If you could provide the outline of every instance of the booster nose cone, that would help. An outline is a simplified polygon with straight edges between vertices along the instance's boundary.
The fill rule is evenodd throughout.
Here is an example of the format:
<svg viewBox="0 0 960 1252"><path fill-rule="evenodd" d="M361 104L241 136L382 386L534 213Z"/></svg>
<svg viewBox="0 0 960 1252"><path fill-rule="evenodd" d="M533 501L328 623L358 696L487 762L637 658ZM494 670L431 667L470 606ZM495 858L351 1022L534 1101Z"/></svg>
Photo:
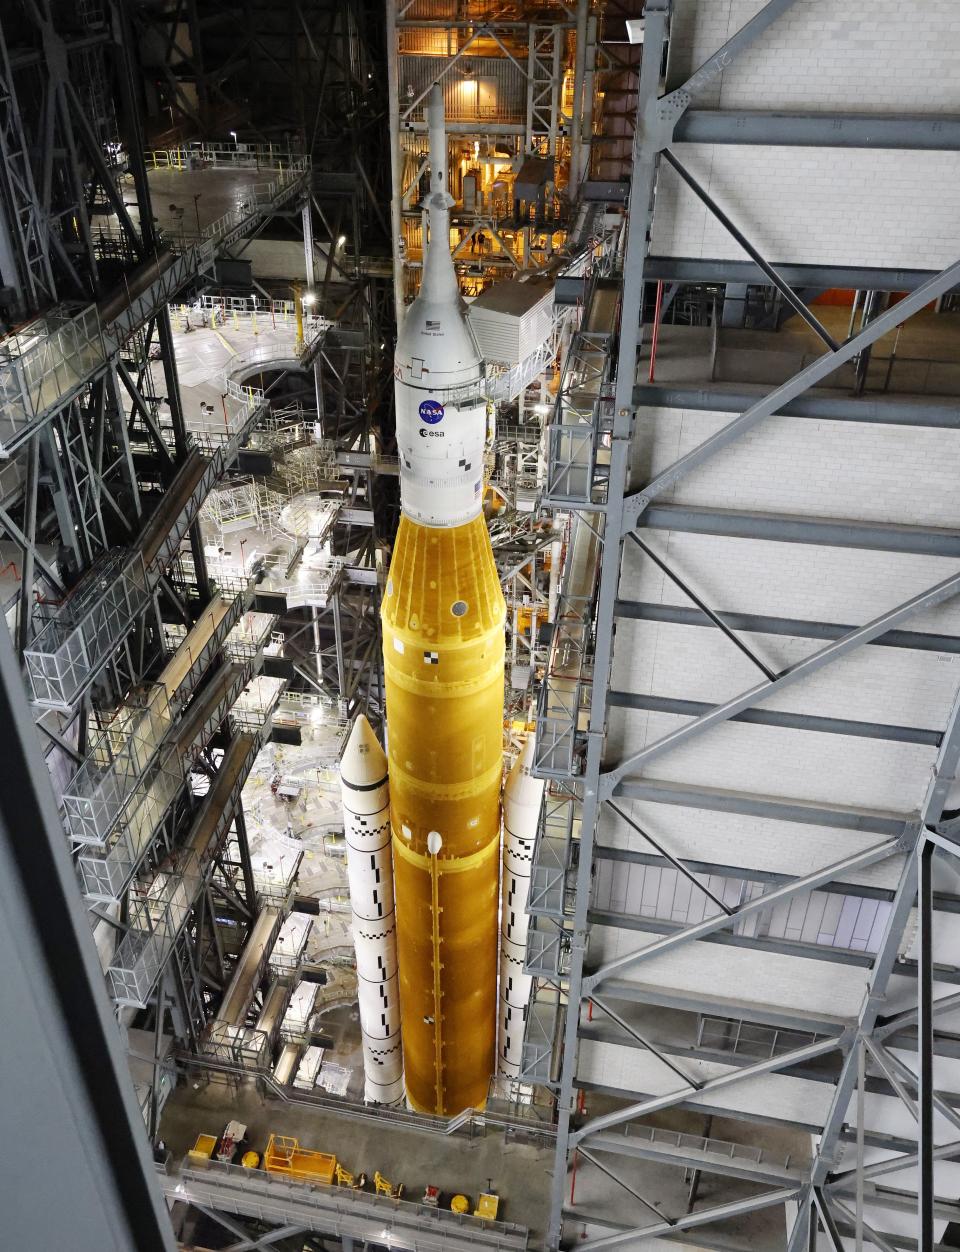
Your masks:
<svg viewBox="0 0 960 1252"><path fill-rule="evenodd" d="M387 760L378 740L365 716L361 713L355 721L340 763L341 778L345 786L353 790L364 788L376 783L385 783L387 778Z"/></svg>
<svg viewBox="0 0 960 1252"><path fill-rule="evenodd" d="M518 823L528 828L531 818L535 822L539 809L544 787L544 780L534 777L532 771L535 752L535 738L530 734L507 777L504 789L504 802L505 808L509 803L511 815L516 817Z"/></svg>

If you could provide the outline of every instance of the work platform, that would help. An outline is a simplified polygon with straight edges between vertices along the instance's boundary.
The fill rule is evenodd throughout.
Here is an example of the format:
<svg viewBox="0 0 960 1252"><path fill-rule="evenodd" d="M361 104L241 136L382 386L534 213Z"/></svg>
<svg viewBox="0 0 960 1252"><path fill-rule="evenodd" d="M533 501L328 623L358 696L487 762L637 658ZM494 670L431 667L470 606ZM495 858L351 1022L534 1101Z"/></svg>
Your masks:
<svg viewBox="0 0 960 1252"><path fill-rule="evenodd" d="M243 425L208 458L192 449L128 553L107 552L54 612L23 654L34 701L41 706L68 710L110 658L146 608L163 573L172 562L213 485L218 482L237 455L240 444L262 415L260 407L248 410Z"/></svg>
<svg viewBox="0 0 960 1252"><path fill-rule="evenodd" d="M527 1247L528 1233L525 1228L410 1202L355 1191L350 1188L293 1182L262 1172L210 1161L206 1167L183 1166L176 1175L159 1175L166 1196L172 1201L186 1201L226 1212L350 1239L388 1243L391 1247L415 1249L419 1252L475 1252L479 1249L494 1249L498 1252L521 1252Z"/></svg>
<svg viewBox="0 0 960 1252"><path fill-rule="evenodd" d="M116 292L99 303L79 310L68 305L59 306L0 344L0 456L7 457L106 368L137 329L170 303L187 284L211 268L220 249L255 231L263 221L303 190L308 173L308 163L301 157L288 168L277 172L273 179L253 184L241 201L207 224L190 240L184 233L157 257L144 262Z"/></svg>
<svg viewBox="0 0 960 1252"><path fill-rule="evenodd" d="M387 1128L374 1109L359 1107L352 1117L336 1111L337 1101L320 1102L291 1091L280 1093L246 1078L238 1084L214 1080L204 1086L201 1070L193 1070L187 1083L172 1094L164 1110L161 1133L171 1155L170 1172L162 1177L164 1187L170 1199L202 1198L193 1185L204 1184L212 1207L219 1207L219 1198L245 1203L270 1202L271 1222L285 1222L283 1205L304 1202L305 1228L337 1234L340 1230L323 1224L342 1217L359 1221L355 1236L386 1243L382 1232L387 1229L393 1247L427 1247L413 1237L416 1224L463 1242L428 1246L463 1248L494 1247L516 1249L539 1246L546 1218L546 1185L552 1161L552 1144L505 1133L491 1121L484 1127L482 1117L450 1133L417 1124L431 1121L411 1115ZM347 1169L372 1175L377 1170L404 1189L402 1201L377 1199L370 1193L283 1183L289 1192L272 1187L274 1181L258 1169L241 1180L219 1168L180 1174L180 1165L191 1166L185 1155L198 1135L232 1117L246 1123L251 1146L262 1152L271 1134L294 1136L305 1146L334 1154ZM447 1206L452 1195L463 1192L472 1200L489 1189L501 1197L500 1214L507 1220L491 1225L467 1215L455 1222ZM437 1186L445 1198L444 1210L429 1209L417 1203L428 1185ZM257 1215L254 1208L234 1208L233 1212ZM290 1212L289 1222L299 1221L299 1207ZM244 1181L255 1184L244 1200Z"/></svg>
<svg viewBox="0 0 960 1252"><path fill-rule="evenodd" d="M113 995L118 1004L145 1007L172 947L177 939L203 886L207 873L232 823L244 781L262 744L261 736L245 731L233 739L209 790L201 803L185 847L170 870L159 873L143 892L137 892L131 902L130 926L107 970Z"/></svg>

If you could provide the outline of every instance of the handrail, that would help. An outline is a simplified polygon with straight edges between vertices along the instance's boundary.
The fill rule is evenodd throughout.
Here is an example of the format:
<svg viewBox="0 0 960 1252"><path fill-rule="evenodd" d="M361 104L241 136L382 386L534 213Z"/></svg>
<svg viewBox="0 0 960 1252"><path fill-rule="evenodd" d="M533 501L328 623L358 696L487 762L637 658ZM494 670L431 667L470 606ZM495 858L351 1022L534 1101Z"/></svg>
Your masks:
<svg viewBox="0 0 960 1252"><path fill-rule="evenodd" d="M187 1053L177 1054L178 1061L186 1066L248 1078L255 1075L279 1099L285 1103L302 1107L321 1108L347 1116L382 1124L385 1120L445 1137L449 1137L468 1126L492 1126L506 1130L525 1130L551 1137L556 1133L552 1124L519 1117L513 1118L506 1114L470 1108L448 1119L396 1108L374 1107L331 1096L293 1095L291 1089L278 1082L270 1070L258 1071L246 1070Z"/></svg>

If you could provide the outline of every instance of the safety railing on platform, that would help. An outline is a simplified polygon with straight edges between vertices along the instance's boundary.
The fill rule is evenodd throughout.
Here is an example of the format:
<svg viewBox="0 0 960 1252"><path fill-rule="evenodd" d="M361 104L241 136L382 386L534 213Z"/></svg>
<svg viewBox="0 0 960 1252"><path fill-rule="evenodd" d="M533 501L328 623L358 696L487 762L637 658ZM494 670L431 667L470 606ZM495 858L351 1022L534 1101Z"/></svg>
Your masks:
<svg viewBox="0 0 960 1252"><path fill-rule="evenodd" d="M277 169L281 172L304 159L301 152L291 150L288 145L266 144L237 144L226 140L221 143L207 143L199 142L188 145L145 150L144 155L148 170L165 169L184 171L208 168L233 169Z"/></svg>
<svg viewBox="0 0 960 1252"><path fill-rule="evenodd" d="M256 1071L266 1068L271 1061L271 1042L268 1034L253 1027L232 1025L224 1021L214 1020L211 1024L208 1036L204 1043L204 1051L222 1062L243 1070Z"/></svg>
<svg viewBox="0 0 960 1252"><path fill-rule="evenodd" d="M559 990L554 986L538 984L529 1003L524 1028L520 1068L521 1077L528 1082L548 1084L556 1081L557 1032L561 1005Z"/></svg>
<svg viewBox="0 0 960 1252"><path fill-rule="evenodd" d="M86 846L77 859L84 893L94 900L109 902L119 899L155 838L166 815L185 784L193 753L207 741L233 703L243 695L242 687L258 667L275 619L271 615L251 614L237 623L243 597L239 596L210 639L208 658L222 648L233 662L241 662L234 678L189 745L176 742L171 710L164 687L157 687L149 724L125 743L123 750L100 768L91 760L86 761L64 795L65 823L72 839ZM258 719L259 704L252 703L238 723L256 730L267 726L271 709ZM244 633L248 619L253 619L257 630ZM192 664L185 676L189 681L197 668ZM96 760L102 760L106 753L99 750ZM172 707L180 708L180 699Z"/></svg>
<svg viewBox="0 0 960 1252"><path fill-rule="evenodd" d="M557 923L549 919L533 917L528 931L524 967L524 972L536 977L552 979L566 976L569 968L570 946L569 936Z"/></svg>
<svg viewBox="0 0 960 1252"><path fill-rule="evenodd" d="M79 390L106 361L107 355L97 307L92 305L77 312L66 306L47 312L44 316L0 343L0 456L8 455L7 447L21 430L48 410Z"/></svg>
<svg viewBox="0 0 960 1252"><path fill-rule="evenodd" d="M185 776L183 760L175 746L167 744L138 780L138 786L114 823L108 836L100 848L88 847L76 858L84 894L92 900L110 903L119 900L154 839L163 821L183 787Z"/></svg>
<svg viewBox="0 0 960 1252"><path fill-rule="evenodd" d="M231 719L237 726L250 728L269 727L278 704L285 680L258 676L251 681L234 704L231 711Z"/></svg>
<svg viewBox="0 0 960 1252"><path fill-rule="evenodd" d="M33 701L45 707L67 709L118 646L133 623L149 604L151 594L141 554L122 551L107 554L93 567L37 634L23 654Z"/></svg>
<svg viewBox="0 0 960 1252"><path fill-rule="evenodd" d="M646 1125L634 1122L613 1134L607 1133L604 1137L604 1150L616 1150L612 1142L615 1136L623 1139L623 1151L629 1155L631 1145L647 1144L652 1148L663 1148L668 1154L672 1149L681 1152L687 1160L691 1152L705 1156L721 1157L732 1162L744 1162L757 1165L765 1164L786 1174L790 1172L792 1160L791 1154L774 1153L761 1146L746 1144Z"/></svg>
<svg viewBox="0 0 960 1252"><path fill-rule="evenodd" d="M63 792L64 822L67 833L76 844L102 846L157 752L172 722L172 713L166 689L158 684L151 689L142 707L122 710L83 762Z"/></svg>
<svg viewBox="0 0 960 1252"><path fill-rule="evenodd" d="M185 847L179 854L173 867L157 874L149 884L134 884L128 895L128 929L107 971L113 995L118 1004L141 1007L146 1005L162 969L193 907L214 857L234 818L241 791L262 743L261 735L249 733L236 738L225 756L221 769L229 772L229 793L221 794L216 777L199 811Z"/></svg>
<svg viewBox="0 0 960 1252"><path fill-rule="evenodd" d="M250 231L262 215L275 209L302 185L309 169L306 159L299 156L270 181L258 182L245 189L241 202L193 236L182 231L168 243L177 256L163 252L155 263L155 272L143 290L136 294L107 327L102 325L98 308L94 305L78 310L64 304L0 343L0 457L9 455L12 446L39 419L61 408L79 391L156 308L173 300L176 294L191 277L210 268L219 246Z"/></svg>
<svg viewBox="0 0 960 1252"><path fill-rule="evenodd" d="M486 393L489 400L499 403L516 399L536 378L540 376L554 355L552 342L548 339L515 366L494 372L488 369L485 381Z"/></svg>
<svg viewBox="0 0 960 1252"><path fill-rule="evenodd" d="M230 1196L245 1204L241 1212L255 1212L270 1221L290 1213L289 1205L316 1210L318 1229L340 1228L343 1220L371 1220L378 1228L378 1234L387 1243L393 1231L396 1238L416 1233L416 1246L427 1249L442 1246L429 1240L432 1232L437 1237L448 1231L458 1242L508 1252L521 1252L527 1245L527 1228L510 1223L493 1221L413 1202L316 1182L307 1184L286 1179L262 1170L246 1170L242 1167L211 1160L182 1166L176 1175L185 1198L190 1198L191 1185L205 1184L218 1188L229 1205Z"/></svg>
<svg viewBox="0 0 960 1252"><path fill-rule="evenodd" d="M824 1036L816 1033L785 1029L741 1020L702 1015L698 1021L697 1042L698 1047L719 1051L736 1053L759 1059L766 1059L812 1044Z"/></svg>
<svg viewBox="0 0 960 1252"><path fill-rule="evenodd" d="M567 878L573 857L574 828L578 815L578 806L571 794L558 794L549 789L544 796L532 858L530 891L526 910L531 914L560 919L567 913Z"/></svg>
<svg viewBox="0 0 960 1252"><path fill-rule="evenodd" d="M555 627L547 669L538 697L535 771L539 776L549 778L566 778L578 772L588 724L592 688L591 631L588 623L561 617Z"/></svg>

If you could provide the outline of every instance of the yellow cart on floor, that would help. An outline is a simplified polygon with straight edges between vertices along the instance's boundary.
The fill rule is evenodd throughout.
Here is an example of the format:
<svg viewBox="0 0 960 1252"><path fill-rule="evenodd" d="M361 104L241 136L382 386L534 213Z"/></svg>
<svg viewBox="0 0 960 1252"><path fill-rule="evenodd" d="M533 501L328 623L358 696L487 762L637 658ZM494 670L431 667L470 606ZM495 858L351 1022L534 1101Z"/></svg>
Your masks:
<svg viewBox="0 0 960 1252"><path fill-rule="evenodd" d="M477 1202L477 1206L474 1211L474 1216L486 1220L496 1220L499 1207L499 1196L489 1193L480 1193Z"/></svg>
<svg viewBox="0 0 960 1252"><path fill-rule="evenodd" d="M264 1167L268 1172L304 1182L333 1185L337 1164L336 1156L301 1148L296 1138L271 1134L263 1158Z"/></svg>
<svg viewBox="0 0 960 1252"><path fill-rule="evenodd" d="M216 1135L200 1134L197 1138L193 1148L188 1151L188 1159L193 1162L203 1162L211 1159L218 1140Z"/></svg>

